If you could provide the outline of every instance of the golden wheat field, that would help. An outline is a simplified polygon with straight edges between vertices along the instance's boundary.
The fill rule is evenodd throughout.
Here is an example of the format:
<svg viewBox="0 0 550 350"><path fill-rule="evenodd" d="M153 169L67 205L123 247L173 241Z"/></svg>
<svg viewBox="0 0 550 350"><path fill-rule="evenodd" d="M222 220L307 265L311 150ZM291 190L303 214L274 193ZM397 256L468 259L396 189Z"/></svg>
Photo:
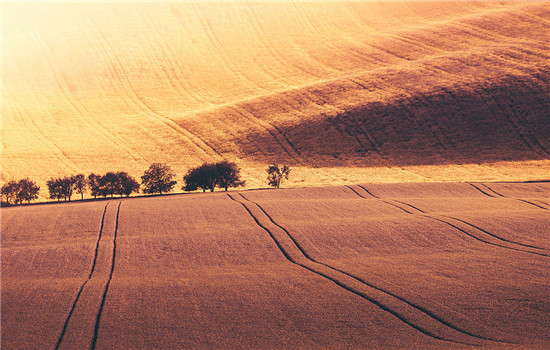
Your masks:
<svg viewBox="0 0 550 350"><path fill-rule="evenodd" d="M265 186L265 164L272 161L286 162L295 168L289 187L356 183L360 182L507 181L548 179L549 167L549 61L550 5L546 2L447 2L298 2L142 3L2 3L2 175L6 179L28 176L42 183L42 196L46 196L44 181L53 176L122 170L138 177L152 161L168 162L181 177L188 169L203 162L227 159L238 163L250 187Z"/></svg>
<svg viewBox="0 0 550 350"><path fill-rule="evenodd" d="M1 349L548 349L550 340L550 1L341 1L1 2L2 21L1 182L29 177L41 186L39 203L1 207ZM237 163L247 187L226 192L92 199L90 192L70 203L49 203L46 181L53 177L123 170L138 179L152 162L168 163L177 175L179 193L183 175L193 167L223 160ZM275 162L291 166L292 172L281 188L267 189L266 166Z"/></svg>

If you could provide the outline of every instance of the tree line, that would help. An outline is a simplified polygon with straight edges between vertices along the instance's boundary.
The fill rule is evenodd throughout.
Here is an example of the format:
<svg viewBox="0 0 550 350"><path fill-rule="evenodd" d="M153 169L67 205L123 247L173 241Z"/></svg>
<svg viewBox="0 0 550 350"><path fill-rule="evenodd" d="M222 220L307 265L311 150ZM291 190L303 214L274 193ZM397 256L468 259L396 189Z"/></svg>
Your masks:
<svg viewBox="0 0 550 350"><path fill-rule="evenodd" d="M174 179L175 174L169 165L162 163L152 163L141 177L141 183L126 172L108 172L102 175L92 173L88 175L80 174L62 177L52 177L46 183L50 199L71 201L73 195L79 194L82 201L87 190L94 198L101 197L128 196L141 190L146 194L162 194L171 192L177 183ZM225 161L214 163L205 163L195 168L190 169L183 178L184 185L181 190L192 191L200 189L204 192L208 190L212 192L217 188L227 189L244 186L246 182L241 179L240 170L236 163ZM15 205L37 199L40 188L36 183L28 178L17 181L13 180L1 186L2 204ZM279 188L283 180L289 178L290 168L286 165L280 166L276 163L267 167L268 183L271 187Z"/></svg>

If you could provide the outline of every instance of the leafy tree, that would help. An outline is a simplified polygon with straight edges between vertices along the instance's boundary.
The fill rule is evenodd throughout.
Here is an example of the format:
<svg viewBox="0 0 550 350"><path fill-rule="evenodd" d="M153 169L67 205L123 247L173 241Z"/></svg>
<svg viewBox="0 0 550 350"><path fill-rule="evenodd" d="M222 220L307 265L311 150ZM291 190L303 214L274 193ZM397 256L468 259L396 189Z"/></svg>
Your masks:
<svg viewBox="0 0 550 350"><path fill-rule="evenodd" d="M59 201L64 197L63 183L63 179L59 178L52 178L46 182L47 185L50 198L55 199Z"/></svg>
<svg viewBox="0 0 550 350"><path fill-rule="evenodd" d="M177 182L173 180L175 175L167 164L159 163L153 163L144 173L141 177L143 187L143 192L152 194L155 193L163 194L171 191Z"/></svg>
<svg viewBox="0 0 550 350"><path fill-rule="evenodd" d="M11 204L17 204L17 196L19 189L19 183L13 180L12 180L2 185L1 190L1 195L2 197L8 205Z"/></svg>
<svg viewBox="0 0 550 350"><path fill-rule="evenodd" d="M88 186L90 187L91 195L95 198L97 198L97 195L101 195L101 189L100 182L101 176L93 173L91 173L88 177Z"/></svg>
<svg viewBox="0 0 550 350"><path fill-rule="evenodd" d="M289 178L289 174L291 170L289 166L286 165L280 166L276 163L275 163L267 168L268 177L267 177L269 185L273 187L279 188L283 180Z"/></svg>
<svg viewBox="0 0 550 350"><path fill-rule="evenodd" d="M124 172L116 172L117 180L117 185L115 193L121 196L124 195L127 197L134 192L139 192L140 184L132 177L128 173Z"/></svg>
<svg viewBox="0 0 550 350"><path fill-rule="evenodd" d="M21 203L26 200L30 205L30 201L37 199L40 188L35 182L27 178L18 181L18 191L16 195L17 201Z"/></svg>
<svg viewBox="0 0 550 350"><path fill-rule="evenodd" d="M104 197L108 196L109 194L112 198L117 191L118 186L119 188L119 182L117 174L113 172L107 172L105 175L101 176L100 181L99 179L100 189L100 194Z"/></svg>
<svg viewBox="0 0 550 350"><path fill-rule="evenodd" d="M65 200L71 201L71 198L73 194L73 192L75 188L76 180L74 176L69 176L71 177L65 177L61 179L61 187Z"/></svg>
<svg viewBox="0 0 550 350"><path fill-rule="evenodd" d="M46 182L48 189L50 198L54 198L59 200L63 197L65 201L71 201L71 197L72 197L75 186L76 181L74 175L69 177L57 178L52 178Z"/></svg>
<svg viewBox="0 0 550 350"><path fill-rule="evenodd" d="M224 188L226 192L229 187L237 187L245 185L245 181L241 180L240 175L240 170L236 163L226 161L222 161L215 164L215 181L218 186Z"/></svg>
<svg viewBox="0 0 550 350"><path fill-rule="evenodd" d="M204 192L207 190L214 191L217 182L216 175L216 165L214 164L205 163L200 166L196 168L189 170L183 179L186 184L182 189L187 191L191 191L195 190L199 188Z"/></svg>
<svg viewBox="0 0 550 350"><path fill-rule="evenodd" d="M81 194L81 200L83 200L83 195L85 191L86 191L87 183L85 175L82 174L78 174L73 176L74 182L74 188L76 192L76 193Z"/></svg>

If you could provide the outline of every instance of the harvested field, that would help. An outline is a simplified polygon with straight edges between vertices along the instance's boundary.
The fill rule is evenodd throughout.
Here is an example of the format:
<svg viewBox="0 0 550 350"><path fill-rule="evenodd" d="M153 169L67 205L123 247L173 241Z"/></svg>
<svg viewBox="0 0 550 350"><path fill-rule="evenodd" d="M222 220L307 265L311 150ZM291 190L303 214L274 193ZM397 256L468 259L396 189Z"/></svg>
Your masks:
<svg viewBox="0 0 550 350"><path fill-rule="evenodd" d="M546 183L413 183L409 184L369 184L319 188L239 191L40 205L2 209L2 347L6 349L137 348L468 348L482 345L486 348L549 348L550 305L549 300L550 237L548 218L550 185Z"/></svg>

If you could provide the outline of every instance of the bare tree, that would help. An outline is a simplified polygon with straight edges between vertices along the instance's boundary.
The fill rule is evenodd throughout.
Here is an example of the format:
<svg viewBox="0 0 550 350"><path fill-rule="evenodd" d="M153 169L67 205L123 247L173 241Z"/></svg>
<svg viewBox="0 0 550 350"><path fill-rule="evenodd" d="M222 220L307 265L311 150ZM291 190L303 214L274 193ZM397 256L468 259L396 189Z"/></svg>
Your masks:
<svg viewBox="0 0 550 350"><path fill-rule="evenodd" d="M289 174L291 170L289 166L287 165L280 166L276 163L275 163L267 168L268 177L267 177L269 185L276 188L280 188L281 182L282 184L283 179L289 179Z"/></svg>

